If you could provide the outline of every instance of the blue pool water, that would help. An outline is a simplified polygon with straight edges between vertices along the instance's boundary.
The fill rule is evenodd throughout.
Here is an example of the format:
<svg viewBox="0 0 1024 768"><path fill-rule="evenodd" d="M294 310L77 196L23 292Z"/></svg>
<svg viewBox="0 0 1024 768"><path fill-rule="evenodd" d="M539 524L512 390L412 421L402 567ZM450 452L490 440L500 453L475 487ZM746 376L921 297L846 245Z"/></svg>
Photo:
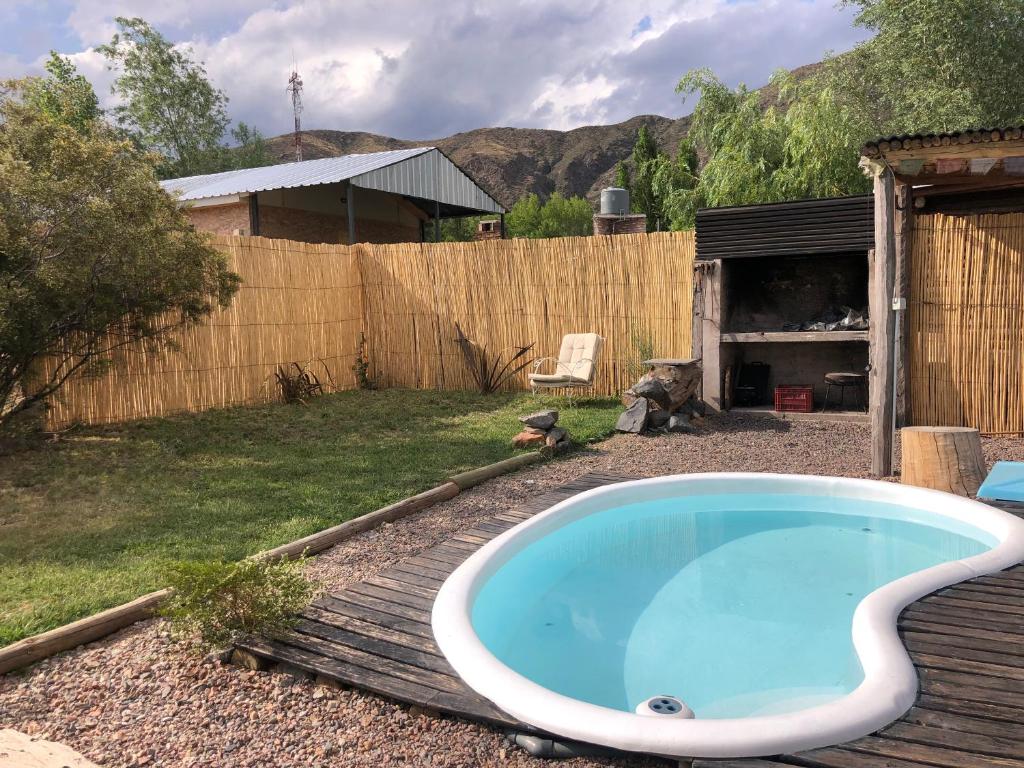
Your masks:
<svg viewBox="0 0 1024 768"><path fill-rule="evenodd" d="M547 689L594 704L630 712L649 696L669 694L683 699L699 718L741 717L786 712L823 703L851 692L864 678L851 641L852 614L860 601L876 588L910 573L987 551L998 542L977 528L919 510L883 503L810 496L745 494L662 499L596 512L564 525L515 554L483 584L472 605L472 625L481 640L501 662Z"/></svg>

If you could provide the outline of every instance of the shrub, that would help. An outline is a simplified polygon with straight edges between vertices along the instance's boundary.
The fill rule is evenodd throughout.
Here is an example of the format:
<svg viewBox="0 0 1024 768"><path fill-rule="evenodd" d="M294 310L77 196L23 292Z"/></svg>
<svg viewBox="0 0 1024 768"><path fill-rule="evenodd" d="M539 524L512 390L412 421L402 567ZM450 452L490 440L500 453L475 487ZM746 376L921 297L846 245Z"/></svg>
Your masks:
<svg viewBox="0 0 1024 768"><path fill-rule="evenodd" d="M352 367L358 388L364 390L371 390L376 389L376 382L369 374L370 364L365 334L360 331L358 350L355 363Z"/></svg>
<svg viewBox="0 0 1024 768"><path fill-rule="evenodd" d="M317 585L305 578L302 571L307 559L289 560L266 560L250 558L235 562L181 562L172 566L168 575L173 594L162 606L160 613L171 621L176 632L183 636L197 636L206 648L222 648L246 635L279 633L295 626L296 614L312 600L318 590Z"/></svg>
<svg viewBox="0 0 1024 768"><path fill-rule="evenodd" d="M523 358L531 351L535 343L511 348L512 355L502 366L505 350L498 353L492 361L487 349L466 337L460 326L457 322L455 326L458 335L454 341L459 345L465 363L477 387L482 394L490 394L496 392L502 384L516 375L534 361L532 357L519 362Z"/></svg>
<svg viewBox="0 0 1024 768"><path fill-rule="evenodd" d="M324 394L325 388L318 376L311 369L311 364L308 362L304 364L292 363L287 366L279 366L274 375L279 391L282 402L290 404L305 404L314 397ZM321 362L330 381L332 379L329 369Z"/></svg>
<svg viewBox="0 0 1024 768"><path fill-rule="evenodd" d="M0 93L0 405L0 427L16 414L50 398L76 371L97 370L109 363L115 350L133 344L156 346L173 344L174 331L200 321L218 307L227 306L240 281L205 235L195 231L174 200L158 186L153 157L145 156L97 120L80 129L57 118L37 104L38 83L24 81L8 84Z"/></svg>

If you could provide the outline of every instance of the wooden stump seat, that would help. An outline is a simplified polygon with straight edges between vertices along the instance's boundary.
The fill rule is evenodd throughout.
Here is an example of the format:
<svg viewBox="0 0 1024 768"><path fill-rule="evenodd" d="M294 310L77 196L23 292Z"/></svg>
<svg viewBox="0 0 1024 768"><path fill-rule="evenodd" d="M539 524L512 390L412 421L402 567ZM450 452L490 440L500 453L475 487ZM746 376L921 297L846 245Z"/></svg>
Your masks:
<svg viewBox="0 0 1024 768"><path fill-rule="evenodd" d="M901 430L902 450L902 467L901 482L905 484L934 489L968 497L975 495L987 472L985 460L981 448L980 434L977 429L962 427L920 427L906 427Z"/></svg>

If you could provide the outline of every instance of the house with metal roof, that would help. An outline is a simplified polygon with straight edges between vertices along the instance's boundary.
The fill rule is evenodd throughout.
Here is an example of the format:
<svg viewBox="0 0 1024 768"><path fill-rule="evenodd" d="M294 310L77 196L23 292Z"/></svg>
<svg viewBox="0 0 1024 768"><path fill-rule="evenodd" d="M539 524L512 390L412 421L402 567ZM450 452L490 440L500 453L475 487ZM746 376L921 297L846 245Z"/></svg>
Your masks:
<svg viewBox="0 0 1024 768"><path fill-rule="evenodd" d="M246 234L316 243L413 242L439 238L441 219L482 214L499 214L502 220L506 209L436 147L416 148L327 158L167 180L160 185L181 202L197 229L222 234Z"/></svg>

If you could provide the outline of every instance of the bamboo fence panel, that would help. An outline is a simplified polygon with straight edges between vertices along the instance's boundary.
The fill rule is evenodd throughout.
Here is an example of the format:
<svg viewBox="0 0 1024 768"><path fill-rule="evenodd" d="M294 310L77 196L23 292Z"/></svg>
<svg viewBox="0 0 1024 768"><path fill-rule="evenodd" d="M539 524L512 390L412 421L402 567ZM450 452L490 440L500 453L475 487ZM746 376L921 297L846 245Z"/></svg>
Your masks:
<svg viewBox="0 0 1024 768"><path fill-rule="evenodd" d="M648 340L655 354L664 357L687 357L691 349L692 287L694 240L692 232L561 238L542 240L495 240L470 243L439 243L359 246L365 301L365 328L374 374L383 386L460 389L474 385L455 341L455 324L491 354L535 342L534 356L557 356L562 336L571 332L596 332L605 338L595 384L595 392L612 396L634 382L639 360L638 340ZM508 385L516 389L528 386L526 370Z"/></svg>
<svg viewBox="0 0 1024 768"><path fill-rule="evenodd" d="M939 426L972 426L988 433L1024 432L1024 213L959 216L933 214L916 217L910 269L911 275L907 372L912 423Z"/></svg>
<svg viewBox="0 0 1024 768"><path fill-rule="evenodd" d="M317 245L265 238L218 236L214 243L227 254L231 268L242 277L243 283L228 309L215 312L206 322L179 332L175 338L177 349L148 350L140 346L126 347L113 354L113 364L98 375L75 375L52 400L49 421L54 428L77 422L105 423L182 411L195 411L272 399L277 394L273 375L279 365L311 362L311 369L327 384L328 372L340 390L354 386L351 369L356 355L362 320L362 294L356 253L343 246Z"/></svg>
<svg viewBox="0 0 1024 768"><path fill-rule="evenodd" d="M687 357L690 352L694 237L688 232L533 240L500 240L466 243L319 245L254 237L219 237L215 240L244 282L230 306L201 324L178 333L176 349L153 352L137 346L117 351L112 366L97 376L77 375L53 398L49 421L54 428L76 422L101 423L269 400L277 393L272 375L279 365L310 362L323 380L325 364L339 390L355 386L351 372L361 332L365 333L372 374L382 386L430 389L466 389L475 386L456 343L455 323L491 353L536 341L532 356L556 356L564 333L595 331L605 338L594 391L614 395L634 382L640 357L637 340L646 340L658 356ZM527 387L526 370L508 388Z"/></svg>

